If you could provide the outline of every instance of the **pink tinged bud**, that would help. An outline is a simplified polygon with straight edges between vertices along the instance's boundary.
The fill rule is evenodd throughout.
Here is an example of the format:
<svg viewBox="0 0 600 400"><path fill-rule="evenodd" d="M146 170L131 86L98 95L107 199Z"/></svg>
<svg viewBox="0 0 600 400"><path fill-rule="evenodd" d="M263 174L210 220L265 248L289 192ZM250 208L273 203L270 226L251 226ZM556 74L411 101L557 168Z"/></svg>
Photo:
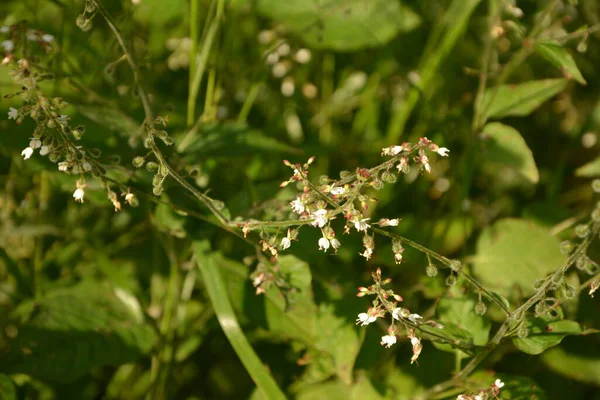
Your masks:
<svg viewBox="0 0 600 400"><path fill-rule="evenodd" d="M395 300L401 302L399 301L403 301L403 299L400 295L394 294L393 296Z"/></svg>
<svg viewBox="0 0 600 400"><path fill-rule="evenodd" d="M307 162L308 165L312 164L316 157L314 156L312 156L312 158L311 156Z"/></svg>

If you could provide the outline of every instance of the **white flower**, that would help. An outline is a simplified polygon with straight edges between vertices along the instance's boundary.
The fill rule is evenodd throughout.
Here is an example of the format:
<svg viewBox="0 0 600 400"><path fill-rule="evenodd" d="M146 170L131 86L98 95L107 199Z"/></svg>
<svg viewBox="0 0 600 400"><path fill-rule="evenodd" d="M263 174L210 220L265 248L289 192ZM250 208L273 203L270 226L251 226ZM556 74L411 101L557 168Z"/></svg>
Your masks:
<svg viewBox="0 0 600 400"><path fill-rule="evenodd" d="M328 239L324 237L323 237L318 240L319 250L327 251L329 248L330 247L330 243Z"/></svg>
<svg viewBox="0 0 600 400"><path fill-rule="evenodd" d="M313 213L312 217L315 219L312 225L317 226L321 228L327 223L327 210L325 209L319 209Z"/></svg>
<svg viewBox="0 0 600 400"><path fill-rule="evenodd" d="M40 140L36 138L32 138L29 144L29 147L33 148L31 149L36 149L41 147L42 144Z"/></svg>
<svg viewBox="0 0 600 400"><path fill-rule="evenodd" d="M291 241L289 237L283 237L281 241L280 247L284 250L288 249L291 245Z"/></svg>
<svg viewBox="0 0 600 400"><path fill-rule="evenodd" d="M92 167L90 163L86 161L84 162L83 162L82 166L84 171L88 172L92 170Z"/></svg>
<svg viewBox="0 0 600 400"><path fill-rule="evenodd" d="M22 157L23 155L24 160L26 160L30 158L34 151L34 149L30 147L26 147L21 153Z"/></svg>
<svg viewBox="0 0 600 400"><path fill-rule="evenodd" d="M395 145L397 146L393 146L390 150L390 154L393 156L394 156L400 153L405 149L401 146Z"/></svg>
<svg viewBox="0 0 600 400"><path fill-rule="evenodd" d="M412 322L416 324L418 319L422 319L422 317L420 315L416 314L410 314L408 317L408 319Z"/></svg>
<svg viewBox="0 0 600 400"><path fill-rule="evenodd" d="M8 33L10 28L9 26L4 25L0 27L0 33Z"/></svg>
<svg viewBox="0 0 600 400"><path fill-rule="evenodd" d="M397 320L399 320L399 314L401 313L402 309L403 308L397 307L399 308L395 308L392 312L392 317Z"/></svg>
<svg viewBox="0 0 600 400"><path fill-rule="evenodd" d="M50 146L44 145L42 145L40 151L40 155L45 156L50 153Z"/></svg>
<svg viewBox="0 0 600 400"><path fill-rule="evenodd" d="M371 248L366 248L364 252L359 254L368 260L370 259L373 253L373 249Z"/></svg>
<svg viewBox="0 0 600 400"><path fill-rule="evenodd" d="M448 148L442 147L438 149L437 148L436 153L444 157L448 156L448 154L450 150Z"/></svg>
<svg viewBox="0 0 600 400"><path fill-rule="evenodd" d="M346 190L345 189L344 187L333 187L330 192L331 192L332 195L339 195L344 194Z"/></svg>
<svg viewBox="0 0 600 400"><path fill-rule="evenodd" d="M305 211L305 207L303 203L301 202L299 198L297 198L289 204L292 206L292 211L296 213L301 214Z"/></svg>
<svg viewBox="0 0 600 400"><path fill-rule="evenodd" d="M132 193L128 191L127 195L126 193L125 196L125 201L130 205L132 205L134 201L135 197L136 196Z"/></svg>
<svg viewBox="0 0 600 400"><path fill-rule="evenodd" d="M395 335L386 335L382 337L381 344L382 345L387 348L389 348L397 342L397 339Z"/></svg>
<svg viewBox="0 0 600 400"><path fill-rule="evenodd" d="M458 395L456 400L466 400L469 398L467 397L463 394L459 394L461 395Z"/></svg>
<svg viewBox="0 0 600 400"><path fill-rule="evenodd" d="M63 171L64 172L68 170L69 164L66 162L60 162L59 161L58 166L59 171Z"/></svg>
<svg viewBox="0 0 600 400"><path fill-rule="evenodd" d="M68 122L68 117L69 119L68 115L62 114L58 119L60 123L65 124Z"/></svg>
<svg viewBox="0 0 600 400"><path fill-rule="evenodd" d="M396 219L391 219L387 221L387 225L390 226L398 226L399 222L399 219L395 218Z"/></svg>
<svg viewBox="0 0 600 400"><path fill-rule="evenodd" d="M12 107L9 108L8 117L10 119L14 119L15 121L18 117L18 111L16 108Z"/></svg>
<svg viewBox="0 0 600 400"><path fill-rule="evenodd" d="M304 48L300 48L297 52L296 51L295 58L298 63L304 64L308 63L311 59L311 54L310 50Z"/></svg>
<svg viewBox="0 0 600 400"><path fill-rule="evenodd" d="M375 321L376 321L377 317L375 316L370 315L367 313L359 313L356 322L357 324L361 323L361 326L365 326Z"/></svg>
<svg viewBox="0 0 600 400"><path fill-rule="evenodd" d="M505 384L500 379L496 379L495 383L493 384L498 388L502 388Z"/></svg>
<svg viewBox="0 0 600 400"><path fill-rule="evenodd" d="M6 40L1 43L1 47L3 48L5 52L10 53L14 48L14 42L10 40Z"/></svg>
<svg viewBox="0 0 600 400"><path fill-rule="evenodd" d="M416 346L420 345L420 340L416 337L412 336L414 337L409 338L411 339L411 345L414 347L418 347Z"/></svg>
<svg viewBox="0 0 600 400"><path fill-rule="evenodd" d="M78 183L78 187L73 194L74 199L79 202L83 203L84 201L85 192L81 186L80 188Z"/></svg>
<svg viewBox="0 0 600 400"><path fill-rule="evenodd" d="M341 243L335 238L334 238L330 240L330 243L333 248L333 249L337 251L337 250L341 245Z"/></svg>
<svg viewBox="0 0 600 400"><path fill-rule="evenodd" d="M42 41L43 41L47 43L52 43L50 42L54 41L54 36L50 34L45 34L41 36Z"/></svg>
<svg viewBox="0 0 600 400"><path fill-rule="evenodd" d="M484 397L481 395L475 395L474 400L484 400Z"/></svg>
<svg viewBox="0 0 600 400"><path fill-rule="evenodd" d="M371 226L365 222L371 219L369 218L364 218L366 219L357 220L354 225L356 230L360 232L361 231L365 231Z"/></svg>

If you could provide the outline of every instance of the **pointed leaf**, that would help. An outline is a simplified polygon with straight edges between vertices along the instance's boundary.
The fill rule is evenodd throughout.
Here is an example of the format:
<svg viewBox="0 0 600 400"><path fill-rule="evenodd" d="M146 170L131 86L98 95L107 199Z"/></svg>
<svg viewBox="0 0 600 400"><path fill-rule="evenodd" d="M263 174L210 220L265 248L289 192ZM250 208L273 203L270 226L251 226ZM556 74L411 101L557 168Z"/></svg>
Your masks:
<svg viewBox="0 0 600 400"><path fill-rule="evenodd" d="M579 177L595 177L600 176L600 157L598 157L579 168L575 171L575 175Z"/></svg>
<svg viewBox="0 0 600 400"><path fill-rule="evenodd" d="M513 343L522 351L528 354L536 355L551 347L558 345L566 335L576 335L582 332L580 325L576 322L567 320L554 321L548 322L542 318L534 318L528 321L528 327L530 331L529 335L525 338L514 338Z"/></svg>
<svg viewBox="0 0 600 400"><path fill-rule="evenodd" d="M534 46L536 52L556 67L569 79L574 79L582 85L586 85L587 83L583 77L569 51L559 43L555 41L548 40L548 41L537 42Z"/></svg>
<svg viewBox="0 0 600 400"><path fill-rule="evenodd" d="M533 184L539 182L539 173L532 153L522 136L516 129L498 122L485 124L482 134L487 150L485 154L486 161L505 165L516 170L523 177Z"/></svg>
<svg viewBox="0 0 600 400"><path fill-rule="evenodd" d="M568 79L546 79L517 84L503 85L486 89L482 103L482 108L487 119L492 118L500 118L508 116L526 116L532 112L543 103L563 90L568 83Z"/></svg>

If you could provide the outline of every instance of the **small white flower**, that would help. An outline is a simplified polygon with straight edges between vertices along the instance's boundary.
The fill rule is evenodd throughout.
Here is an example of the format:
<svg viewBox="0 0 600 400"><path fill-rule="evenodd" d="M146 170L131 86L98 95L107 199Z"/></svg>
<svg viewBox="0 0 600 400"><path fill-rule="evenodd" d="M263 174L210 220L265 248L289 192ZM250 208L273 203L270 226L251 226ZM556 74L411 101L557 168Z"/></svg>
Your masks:
<svg viewBox="0 0 600 400"><path fill-rule="evenodd" d="M390 150L390 155L394 156L400 153L405 149L401 146L395 145L397 146L393 146Z"/></svg>
<svg viewBox="0 0 600 400"><path fill-rule="evenodd" d="M333 187L330 192L331 192L332 195L339 195L344 194L346 190L345 189L344 187Z"/></svg>
<svg viewBox="0 0 600 400"><path fill-rule="evenodd" d="M83 203L84 201L85 192L84 191L82 187L78 187L73 194L74 199L79 202Z"/></svg>
<svg viewBox="0 0 600 400"><path fill-rule="evenodd" d="M34 152L34 149L30 147L26 147L21 153L24 159L25 160L29 159Z"/></svg>
<svg viewBox="0 0 600 400"><path fill-rule="evenodd" d="M484 397L481 395L475 395L474 400L484 400Z"/></svg>
<svg viewBox="0 0 600 400"><path fill-rule="evenodd" d="M423 318L420 315L416 314L410 314L408 317L408 319L412 322L416 324L418 322L416 321Z"/></svg>
<svg viewBox="0 0 600 400"><path fill-rule="evenodd" d="M297 52L296 51L295 58L298 63L304 64L308 63L311 59L311 54L310 50L304 48L300 48Z"/></svg>
<svg viewBox="0 0 600 400"><path fill-rule="evenodd" d="M15 121L18 117L18 111L16 108L12 107L9 108L8 117L10 119L14 119Z"/></svg>
<svg viewBox="0 0 600 400"><path fill-rule="evenodd" d="M417 347L421 343L419 339L418 338L413 336L413 337L410 338L411 342L411 344L413 347Z"/></svg>
<svg viewBox="0 0 600 400"><path fill-rule="evenodd" d="M31 149L36 149L41 147L42 146L42 142L38 139L36 138L32 138L29 144L29 147L33 148Z"/></svg>
<svg viewBox="0 0 600 400"><path fill-rule="evenodd" d="M0 27L0 33L8 33L10 28L9 26L4 25Z"/></svg>
<svg viewBox="0 0 600 400"><path fill-rule="evenodd" d="M280 247L284 250L288 249L291 245L291 241L289 237L283 237L281 241Z"/></svg>
<svg viewBox="0 0 600 400"><path fill-rule="evenodd" d="M134 201L135 197L135 195L133 193L129 192L126 194L125 195L125 201L130 205L132 205Z"/></svg>
<svg viewBox="0 0 600 400"><path fill-rule="evenodd" d="M58 119L60 123L65 124L68 122L68 117L69 119L68 115L62 114Z"/></svg>
<svg viewBox="0 0 600 400"><path fill-rule="evenodd" d="M386 335L382 337L381 344L382 345L387 348L389 348L397 342L397 339L395 335Z"/></svg>
<svg viewBox="0 0 600 400"><path fill-rule="evenodd" d="M365 326L371 323L376 321L377 317L376 316L372 316L367 313L359 313L356 322L357 324L361 323L361 326Z"/></svg>
<svg viewBox="0 0 600 400"><path fill-rule="evenodd" d="M363 256L366 260L370 260L373 254L373 249L371 248L366 248L364 252L363 253L359 253L359 255Z"/></svg>
<svg viewBox="0 0 600 400"><path fill-rule="evenodd" d="M299 198L297 198L289 204L292 206L292 211L296 213L301 214L305 211L305 207L303 203L301 202Z"/></svg>
<svg viewBox="0 0 600 400"><path fill-rule="evenodd" d="M442 147L438 149L437 148L436 153L444 157L448 156L448 154L450 150L448 148Z"/></svg>
<svg viewBox="0 0 600 400"><path fill-rule="evenodd" d="M58 167L59 171L63 171L64 172L68 170L69 165L68 163L63 161L58 163Z"/></svg>
<svg viewBox="0 0 600 400"><path fill-rule="evenodd" d="M458 395L456 400L465 400L469 399L463 394L459 394L461 395Z"/></svg>
<svg viewBox="0 0 600 400"><path fill-rule="evenodd" d="M431 172L431 168L429 163L424 163L424 167L427 172L429 173Z"/></svg>
<svg viewBox="0 0 600 400"><path fill-rule="evenodd" d="M6 40L1 43L1 46L5 52L9 53L13 51L11 50L14 50L14 42L10 40Z"/></svg>
<svg viewBox="0 0 600 400"><path fill-rule="evenodd" d="M402 309L403 308L397 307L399 308L395 308L392 312L392 317L397 320L399 320L399 314L401 313Z"/></svg>
<svg viewBox="0 0 600 400"><path fill-rule="evenodd" d="M333 249L337 251L337 250L341 245L341 243L335 238L334 238L330 240L330 243L333 248Z"/></svg>
<svg viewBox="0 0 600 400"><path fill-rule="evenodd" d="M312 216L314 219L313 226L317 226L321 228L327 223L327 210L325 209L318 209L318 210L314 212Z"/></svg>
<svg viewBox="0 0 600 400"><path fill-rule="evenodd" d="M399 222L399 219L395 218L396 219L392 219L388 220L387 225L390 226L398 226Z"/></svg>
<svg viewBox="0 0 600 400"><path fill-rule="evenodd" d="M328 250L330 246L330 242L327 238L323 237L318 240L319 250L327 251Z"/></svg>
<svg viewBox="0 0 600 400"><path fill-rule="evenodd" d="M92 170L92 167L90 163L86 161L87 162L83 162L82 166L84 171L88 172Z"/></svg>
<svg viewBox="0 0 600 400"><path fill-rule="evenodd" d="M50 34L45 34L41 36L42 41L43 41L47 43L52 43L50 42L54 41L54 36Z"/></svg>
<svg viewBox="0 0 600 400"><path fill-rule="evenodd" d="M42 145L40 151L40 155L45 156L50 153L50 146L44 145Z"/></svg>
<svg viewBox="0 0 600 400"><path fill-rule="evenodd" d="M496 379L495 383L493 384L498 388L502 388L505 384L500 379Z"/></svg>
<svg viewBox="0 0 600 400"><path fill-rule="evenodd" d="M365 222L371 219L369 218L364 218L366 219L357 220L354 225L356 230L360 232L361 231L365 231L371 226Z"/></svg>

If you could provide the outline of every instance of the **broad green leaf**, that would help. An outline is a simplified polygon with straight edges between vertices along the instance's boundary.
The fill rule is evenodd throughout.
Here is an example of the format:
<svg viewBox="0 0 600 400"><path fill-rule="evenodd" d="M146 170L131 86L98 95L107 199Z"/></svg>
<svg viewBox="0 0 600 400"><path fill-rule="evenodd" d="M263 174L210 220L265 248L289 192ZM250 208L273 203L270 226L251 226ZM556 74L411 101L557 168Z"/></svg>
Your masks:
<svg viewBox="0 0 600 400"><path fill-rule="evenodd" d="M482 109L487 119L494 118L500 118L508 116L527 116L543 103L563 90L569 82L568 79L546 79L516 84L510 84L493 87L486 89L482 103Z"/></svg>
<svg viewBox="0 0 600 400"><path fill-rule="evenodd" d="M257 0L257 11L282 23L290 30L300 35L308 45L319 48L323 48L341 51L352 51L370 47L380 46L388 42L401 32L406 32L416 28L421 22L420 17L397 0L337 0L316 2L303 0Z"/></svg>
<svg viewBox="0 0 600 400"><path fill-rule="evenodd" d="M229 123L227 124L210 125L206 127L185 146L185 157L196 159L207 156L228 157L254 155L258 153L282 153L301 154L300 150L265 134L261 131L249 128L243 124ZM188 140L180 137L177 141Z"/></svg>
<svg viewBox="0 0 600 400"><path fill-rule="evenodd" d="M17 400L17 392L14 384L10 378L4 374L0 374L0 399L7 400Z"/></svg>
<svg viewBox="0 0 600 400"><path fill-rule="evenodd" d="M148 325L136 322L136 318L107 286L96 283L86 282L72 288L54 291L39 299L21 303L12 316L17 334L15 338L7 339L7 345L0 350L0 356L3 360L0 370L7 373L23 373L39 378L61 382L73 381L85 375L93 368L106 365L115 366L135 361L150 351L157 340L154 330Z"/></svg>
<svg viewBox="0 0 600 400"><path fill-rule="evenodd" d="M465 385L465 392L470 393L478 393L479 391L489 389L491 384L498 378L505 383L501 390L499 398L503 400L545 400L547 397L543 391L532 378L524 376L519 376L499 374L494 371L487 370L483 371L480 370L471 375Z"/></svg>
<svg viewBox="0 0 600 400"><path fill-rule="evenodd" d="M186 237L186 232L184 228L185 222L185 218L175 213L171 207L161 203L156 206L156 208L152 220L155 226L161 231L178 238L182 238Z"/></svg>
<svg viewBox="0 0 600 400"><path fill-rule="evenodd" d="M534 46L535 51L556 67L569 79L574 79L581 84L586 85L587 83L583 77L569 51L556 41L549 40L545 41L536 42Z"/></svg>
<svg viewBox="0 0 600 400"><path fill-rule="evenodd" d="M198 267L204 279L204 283L218 320L227 338L250 376L266 398L271 399L287 399L253 349L240 327L227 293L226 287L214 257L210 252L208 243L204 241L194 241L192 245Z"/></svg>
<svg viewBox="0 0 600 400"><path fill-rule="evenodd" d="M553 321L549 322L542 318L534 318L528 321L528 327L530 331L529 335L525 338L513 338L513 343L522 351L528 354L536 355L551 347L558 345L566 335L576 335L582 332L580 325L576 322L567 320Z"/></svg>
<svg viewBox="0 0 600 400"><path fill-rule="evenodd" d="M548 231L527 220L507 218L498 221L492 226L486 228L479 237L477 243L477 252L474 258L474 272L484 286L489 289L498 292L501 296L509 297L513 290L514 286L519 286L523 294L527 296L534 292L533 283L538 279L554 271L564 263L567 257L559 251L559 240L551 235Z"/></svg>
<svg viewBox="0 0 600 400"><path fill-rule="evenodd" d="M580 167L575 171L575 175L581 177L595 177L600 176L600 157L595 158L595 159Z"/></svg>
<svg viewBox="0 0 600 400"><path fill-rule="evenodd" d="M544 352L541 357L543 361L550 369L571 379L590 384L600 386L600 359L587 357L583 355L570 353L559 347Z"/></svg>
<svg viewBox="0 0 600 400"><path fill-rule="evenodd" d="M469 298L452 298L444 297L438 304L436 312L439 322L444 325L444 329L439 329L435 332L451 336L465 342L481 346L486 344L489 338L489 333L491 324L488 318L484 316L476 314L474 310L477 303L475 299ZM454 349L450 345L434 342L435 346L443 350L454 352Z"/></svg>
<svg viewBox="0 0 600 400"><path fill-rule="evenodd" d="M536 184L539 180L539 173L532 153L522 136L516 129L498 122L493 122L485 125L482 132L482 138L484 139L486 148L485 159L490 162L505 165L516 170L519 174L530 182Z"/></svg>

